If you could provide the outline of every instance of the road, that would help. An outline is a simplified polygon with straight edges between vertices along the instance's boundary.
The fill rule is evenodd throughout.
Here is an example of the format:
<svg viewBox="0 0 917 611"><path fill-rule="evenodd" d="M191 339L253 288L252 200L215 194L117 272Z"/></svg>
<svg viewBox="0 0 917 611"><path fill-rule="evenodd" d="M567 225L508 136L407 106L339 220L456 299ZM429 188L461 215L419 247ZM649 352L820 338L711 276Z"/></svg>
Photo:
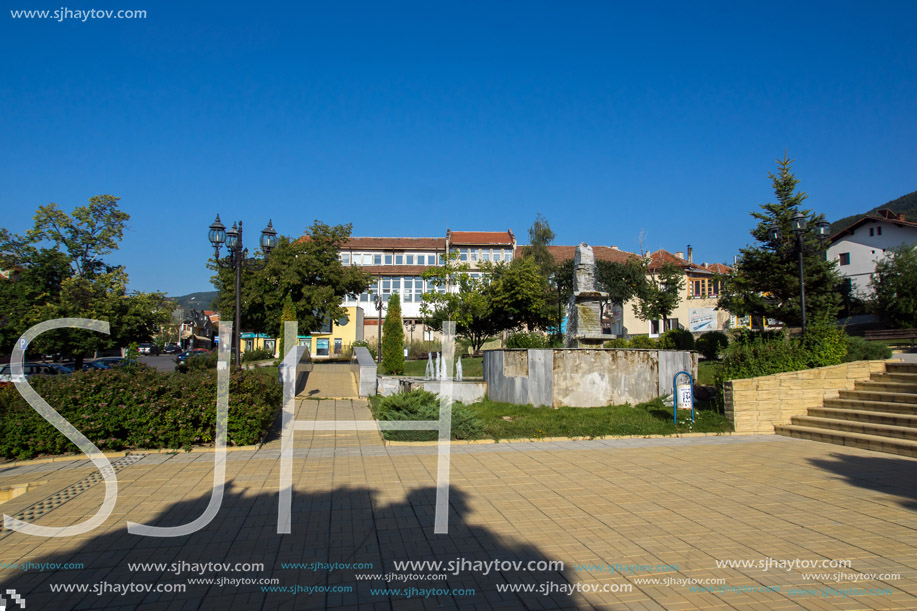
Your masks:
<svg viewBox="0 0 917 611"><path fill-rule="evenodd" d="M148 365L160 371L167 372L171 372L175 370L176 364L174 355L163 355L151 356L141 355L139 359L141 363Z"/></svg>

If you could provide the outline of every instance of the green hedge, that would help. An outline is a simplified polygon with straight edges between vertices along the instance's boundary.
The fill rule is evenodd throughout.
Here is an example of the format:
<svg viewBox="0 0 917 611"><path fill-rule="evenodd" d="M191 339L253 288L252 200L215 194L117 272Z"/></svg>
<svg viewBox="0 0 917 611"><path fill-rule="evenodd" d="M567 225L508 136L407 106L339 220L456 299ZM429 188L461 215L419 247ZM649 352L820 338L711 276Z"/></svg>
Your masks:
<svg viewBox="0 0 917 611"><path fill-rule="evenodd" d="M892 354L892 349L886 344L882 342L868 341L861 337L855 336L847 337L847 353L845 361L850 362L862 360L885 360L891 358Z"/></svg>
<svg viewBox="0 0 917 611"><path fill-rule="evenodd" d="M729 344L729 340L727 335L720 331L709 331L701 335L695 342L695 349L701 352L705 359L710 360L714 360L718 358L720 354Z"/></svg>
<svg viewBox="0 0 917 611"><path fill-rule="evenodd" d="M416 390L406 393L400 393L383 397L375 396L370 399L374 417L381 421L428 420L438 420L440 400L437 396L427 391ZM454 403L452 409L452 419L451 438L463 440L481 438L485 432L483 422L467 407L460 403ZM438 439L438 431L383 431L385 438L389 440L416 441L432 441Z"/></svg>
<svg viewBox="0 0 917 611"><path fill-rule="evenodd" d="M662 334L658 341L661 348L673 350L693 350L695 347L695 341L692 333L683 329L670 329Z"/></svg>
<svg viewBox="0 0 917 611"><path fill-rule="evenodd" d="M145 368L119 370L78 372L68 376L37 376L29 380L34 389L59 413L103 451L152 448L189 448L193 445L212 444L215 432L217 374L215 370L194 370L184 374L168 374ZM282 391L274 367L256 370L233 372L230 382L228 445L249 445L259 443L273 422L282 400ZM80 451L26 403L12 384L0 389L0 457L26 459L42 454L58 454Z"/></svg>
<svg viewBox="0 0 917 611"><path fill-rule="evenodd" d="M535 349L558 348L562 347L562 340L556 339L551 336L533 332L516 332L509 335L506 341L506 348L513 349Z"/></svg>

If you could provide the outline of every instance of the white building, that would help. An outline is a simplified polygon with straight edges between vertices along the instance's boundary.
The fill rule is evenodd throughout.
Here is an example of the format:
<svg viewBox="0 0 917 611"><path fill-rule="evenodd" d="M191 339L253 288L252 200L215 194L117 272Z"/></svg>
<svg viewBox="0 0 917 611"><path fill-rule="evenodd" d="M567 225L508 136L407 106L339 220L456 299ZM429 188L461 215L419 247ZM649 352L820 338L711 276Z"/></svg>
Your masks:
<svg viewBox="0 0 917 611"><path fill-rule="evenodd" d="M887 209L883 209L871 215L864 216L853 224L830 238L827 254L828 259L838 261L838 269L847 281L852 294L863 296L871 294L870 280L878 262L886 258L886 250L906 244L917 243L917 223L905 220L904 214L897 214Z"/></svg>

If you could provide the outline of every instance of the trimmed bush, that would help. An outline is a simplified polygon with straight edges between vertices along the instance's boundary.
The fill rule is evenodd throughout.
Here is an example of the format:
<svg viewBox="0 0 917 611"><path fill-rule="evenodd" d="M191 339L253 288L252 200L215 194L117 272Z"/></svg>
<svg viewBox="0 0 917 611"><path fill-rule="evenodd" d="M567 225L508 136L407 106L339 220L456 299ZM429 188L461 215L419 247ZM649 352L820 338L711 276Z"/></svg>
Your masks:
<svg viewBox="0 0 917 611"><path fill-rule="evenodd" d="M659 340L659 348L677 350L693 350L695 346L695 341L692 333L683 329L671 329L663 333Z"/></svg>
<svg viewBox="0 0 917 611"><path fill-rule="evenodd" d="M146 368L77 372L68 376L35 376L29 383L52 407L103 451L152 448L186 448L213 443L215 432L217 374L215 370L198 370L183 374L166 374ZM274 368L232 372L230 383L228 434L228 445L249 445L258 443L272 424L281 404L282 390ZM27 459L42 454L58 454L79 451L72 443L32 409L11 384L0 389L0 456L15 459Z"/></svg>
<svg viewBox="0 0 917 611"><path fill-rule="evenodd" d="M862 360L885 360L892 357L892 350L886 343L878 342L868 341L861 337L855 336L851 336L847 338L847 354L845 358L845 362L850 362Z"/></svg>
<svg viewBox="0 0 917 611"><path fill-rule="evenodd" d="M242 354L242 362L248 362L270 360L274 358L273 352L264 348L255 349L247 351Z"/></svg>
<svg viewBox="0 0 917 611"><path fill-rule="evenodd" d="M623 338L614 338L606 341L603 345L604 348L613 349L613 348L622 349L629 347L629 343L627 339Z"/></svg>
<svg viewBox="0 0 917 611"><path fill-rule="evenodd" d="M637 335L630 338L629 347L633 349L655 349L659 347L658 342L654 339L644 335Z"/></svg>
<svg viewBox="0 0 917 611"><path fill-rule="evenodd" d="M435 420L439 419L440 399L432 393L421 390L416 390L406 393L400 393L383 397L375 396L370 399L374 417L379 421ZM483 422L467 407L459 402L452 405L452 439L477 439L482 437L484 433ZM391 440L418 441L432 441L438 438L438 431L384 431L385 438Z"/></svg>
<svg viewBox="0 0 917 611"><path fill-rule="evenodd" d="M506 344L506 348L515 349L536 349L551 348L552 340L549 336L533 332L514 332L507 337Z"/></svg>
<svg viewBox="0 0 917 611"><path fill-rule="evenodd" d="M720 354L729 344L729 340L727 335L720 331L710 331L701 335L695 342L695 349L701 352L705 359L710 360L714 360L718 358Z"/></svg>

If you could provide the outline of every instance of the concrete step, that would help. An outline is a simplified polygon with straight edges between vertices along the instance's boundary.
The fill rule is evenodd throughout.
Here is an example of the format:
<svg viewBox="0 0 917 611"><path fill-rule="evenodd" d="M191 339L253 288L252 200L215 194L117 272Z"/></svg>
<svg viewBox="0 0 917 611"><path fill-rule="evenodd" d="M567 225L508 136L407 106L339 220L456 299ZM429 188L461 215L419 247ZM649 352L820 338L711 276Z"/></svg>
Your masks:
<svg viewBox="0 0 917 611"><path fill-rule="evenodd" d="M808 415L814 417L853 421L913 428L917 430L917 415L858 410L827 407L808 408Z"/></svg>
<svg viewBox="0 0 917 611"><path fill-rule="evenodd" d="M917 363L908 363L897 361L888 361L886 364L886 370L890 373L917 373Z"/></svg>
<svg viewBox="0 0 917 611"><path fill-rule="evenodd" d="M794 416L791 420L792 424L804 427L819 428L887 437L911 440L917 442L917 429L907 427L837 419L809 416Z"/></svg>
<svg viewBox="0 0 917 611"><path fill-rule="evenodd" d="M884 381L864 381L855 383L855 390L874 391L913 394L917 397L917 383L907 383Z"/></svg>
<svg viewBox="0 0 917 611"><path fill-rule="evenodd" d="M886 391L857 389L859 390L839 390L839 398L844 399L850 399L864 401L895 403L917 404L917 394L909 393L898 393Z"/></svg>
<svg viewBox="0 0 917 611"><path fill-rule="evenodd" d="M917 385L917 373L899 372L889 372L882 374L873 374L870 379L871 382L886 382L912 384Z"/></svg>
<svg viewBox="0 0 917 611"><path fill-rule="evenodd" d="M856 398L838 398L834 399L824 399L823 406L827 408L832 408L852 410L885 413L894 414L917 415L917 403L909 403L889 401L875 401L863 400Z"/></svg>
<svg viewBox="0 0 917 611"><path fill-rule="evenodd" d="M817 441L906 456L917 458L917 441L859 433L841 431L789 424L791 425L775 425L775 433L782 435L802 439Z"/></svg>

